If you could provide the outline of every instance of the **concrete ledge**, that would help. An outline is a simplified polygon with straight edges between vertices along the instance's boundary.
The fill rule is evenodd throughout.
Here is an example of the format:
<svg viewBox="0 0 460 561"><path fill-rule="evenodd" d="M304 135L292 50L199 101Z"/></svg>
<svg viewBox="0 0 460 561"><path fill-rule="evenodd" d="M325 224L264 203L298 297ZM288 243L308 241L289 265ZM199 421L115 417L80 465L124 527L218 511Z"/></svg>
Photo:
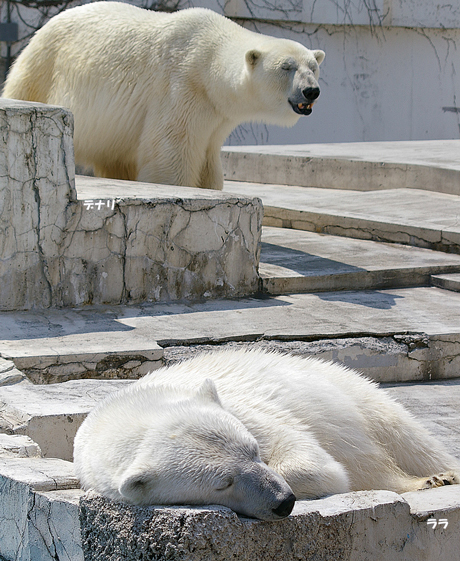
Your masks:
<svg viewBox="0 0 460 561"><path fill-rule="evenodd" d="M53 458L0 458L0 556L8 561L14 560L29 561L78 561L82 560L78 516L78 500L82 493L78 488L78 482L73 473L73 464Z"/></svg>
<svg viewBox="0 0 460 561"><path fill-rule="evenodd" d="M0 310L74 306L95 303L139 303L147 301L197 300L205 298L234 297L252 294L257 290L258 277L257 272L262 214L262 206L260 200L212 191L116 181L84 177L78 179L76 192L72 141L73 119L69 112L59 107L0 99L0 242Z"/></svg>
<svg viewBox="0 0 460 561"><path fill-rule="evenodd" d="M12 435L27 435L39 446L43 455L48 458L58 458L71 461L73 457L73 441L76 433L84 419L92 408L110 393L122 388L129 381L117 380L75 380L57 384L45 385L17 384L0 388L0 433L6 433Z"/></svg>
<svg viewBox="0 0 460 561"><path fill-rule="evenodd" d="M447 290L455 291L456 292L460 292L460 274L446 274L444 275L433 275L431 278L432 285Z"/></svg>
<svg viewBox="0 0 460 561"><path fill-rule="evenodd" d="M458 219L460 211L460 197L454 195L411 189L399 189L359 192L348 190L311 188L294 186L246 183L234 181L225 183L225 191L245 196L260 197L264 205L264 226L270 226L303 230L345 237L403 244L447 252L460 253L460 227Z"/></svg>
<svg viewBox="0 0 460 561"><path fill-rule="evenodd" d="M460 488L445 488L407 499L389 491L370 491L337 495L319 500L298 502L291 516L279 522L271 523L241 518L224 507L190 508L151 507L142 509L114 503L92 494L83 496L80 502L83 557L85 561L100 561L165 559L187 561L227 561L231 559L250 561L261 559L351 561L401 561L411 559L430 561L434 559L458 559L458 545L455 537L460 519ZM427 526L427 517L448 520L447 528Z"/></svg>
<svg viewBox="0 0 460 561"><path fill-rule="evenodd" d="M225 147L222 151L224 176L227 180L312 187L346 189L362 191L388 189L413 188L460 195L460 163L459 158L460 140L440 140L438 141L414 141L314 144L306 145Z"/></svg>
<svg viewBox="0 0 460 561"><path fill-rule="evenodd" d="M333 291L338 290L360 290L429 285L434 274L460 272L460 256L452 254L396 244L381 243L368 240L360 240L291 229L263 227L261 259L259 268L261 292L272 294Z"/></svg>
<svg viewBox="0 0 460 561"><path fill-rule="evenodd" d="M226 507L156 507L140 508L109 501L93 493L84 494L79 490L36 491L25 483L17 483L15 488L5 492L0 510L0 554L7 559L25 559L37 561L147 561L168 559L172 561L226 561L231 558L240 561L260 559L352 561L394 561L446 559L458 559L456 532L460 518L460 488L452 487L399 495L386 491L366 491L333 496L318 500L297 502L291 516L279 522L263 522L239 517ZM11 526L6 517L12 514L13 506L17 526ZM430 521L440 521L435 528ZM22 486L22 496L17 485Z"/></svg>
<svg viewBox="0 0 460 561"><path fill-rule="evenodd" d="M280 296L194 303L156 304L141 306L96 307L79 310L50 310L14 312L3 312L0 327L0 356L21 365L34 381L51 382L72 378L125 376L145 368L153 368L159 365L164 351L159 347L213 345L234 341L288 344L292 342L312 345L311 353L334 359L361 370L372 379L385 382L458 377L460 370L460 334L457 311L460 304L460 294L431 287L419 287L376 291L348 291L308 294L293 294ZM100 370L87 369L89 352L107 357L99 361ZM151 352L158 353L156 364L149 360L136 362L128 352L143 358ZM63 367L64 373L60 376L59 365Z"/></svg>

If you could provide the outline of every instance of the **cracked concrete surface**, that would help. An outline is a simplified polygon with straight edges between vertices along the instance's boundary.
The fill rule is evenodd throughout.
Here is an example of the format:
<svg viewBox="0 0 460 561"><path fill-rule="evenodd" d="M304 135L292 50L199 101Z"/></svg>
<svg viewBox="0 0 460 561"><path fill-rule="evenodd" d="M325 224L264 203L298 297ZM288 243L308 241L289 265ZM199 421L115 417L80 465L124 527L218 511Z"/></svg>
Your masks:
<svg viewBox="0 0 460 561"><path fill-rule="evenodd" d="M101 303L127 303L241 296L256 292L262 209L260 200L235 197L212 191L205 195L197 189L135 184L91 178L78 178L76 192L75 187L72 139L73 118L65 109L36 104L0 99L0 131L3 144L0 160L0 309L8 310L55 306L72 306ZM127 194L136 191L132 198Z"/></svg>

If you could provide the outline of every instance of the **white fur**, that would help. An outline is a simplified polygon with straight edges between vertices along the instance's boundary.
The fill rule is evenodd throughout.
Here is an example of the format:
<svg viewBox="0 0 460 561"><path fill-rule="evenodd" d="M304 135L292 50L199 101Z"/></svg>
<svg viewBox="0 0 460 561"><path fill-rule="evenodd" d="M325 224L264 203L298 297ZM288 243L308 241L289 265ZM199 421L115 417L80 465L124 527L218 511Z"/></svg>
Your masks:
<svg viewBox="0 0 460 561"><path fill-rule="evenodd" d="M323 51L312 51L293 41L269 37L252 32L207 9L193 8L170 14L147 11L128 4L115 2L96 2L68 10L51 19L34 37L15 63L8 77L3 96L60 105L71 109L75 117L75 155L77 163L93 167L97 175L167 184L222 189L223 178L219 151L225 139L236 126L245 121L260 121L286 126L293 126L298 119L288 100L301 101L301 91L309 86L317 87L318 67L324 57Z"/></svg>
<svg viewBox="0 0 460 561"><path fill-rule="evenodd" d="M91 413L78 432L75 442L75 467L84 489L92 488L109 497L138 504L211 503L223 504L241 513L265 519L273 519L272 509L289 495L291 488L298 499L316 498L327 494L375 488L401 492L443 484L443 478L458 484L458 474L452 472L432 481L426 478L438 472L458 469L459 463L401 406L376 385L355 372L336 364L275 353L239 350L204 354L185 362L153 372L131 386L110 397ZM225 481L235 482L224 490Z"/></svg>

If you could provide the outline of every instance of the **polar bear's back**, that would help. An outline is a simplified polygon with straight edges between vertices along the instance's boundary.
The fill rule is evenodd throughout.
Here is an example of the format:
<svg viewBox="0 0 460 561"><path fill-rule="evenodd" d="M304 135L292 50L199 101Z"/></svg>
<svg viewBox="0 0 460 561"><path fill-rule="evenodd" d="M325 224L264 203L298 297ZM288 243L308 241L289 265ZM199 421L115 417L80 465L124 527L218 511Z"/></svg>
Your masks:
<svg viewBox="0 0 460 561"><path fill-rule="evenodd" d="M389 408L398 407L384 391L378 389L377 385L359 374L340 365L315 359L259 350L232 350L205 354L179 364L153 372L137 383L170 384L176 386L197 388L207 378L212 378L223 406L246 424L251 430L255 430L254 422L264 431L273 431L276 425L282 425L311 430L322 443L347 440L351 444L359 445L373 419L378 423Z"/></svg>
<svg viewBox="0 0 460 561"><path fill-rule="evenodd" d="M283 404L316 401L321 394L329 395L328 400L333 401L333 397L339 395L352 397L358 394L361 400L367 396L375 399L381 392L377 390L377 385L358 373L338 364L311 358L307 358L275 352L241 349L202 354L173 366L155 371L142 379L139 383L153 382L157 384L166 383L174 385L197 387L207 378L211 378L215 383L219 394L224 401L232 396L237 396L242 401L253 401L278 402Z"/></svg>
<svg viewBox="0 0 460 561"><path fill-rule="evenodd" d="M121 82L134 89L134 78L151 76L145 68L154 67L156 82L160 69L165 65L158 65L155 61L161 58L171 61L169 71L179 66L184 71L183 60L194 53L198 44L201 58L207 50L212 52L215 41L222 41L223 36L236 33L253 34L209 9L191 8L173 13L149 11L121 2L96 2L69 9L54 17L36 33L13 67L5 86L4 97L65 105L67 101L62 90L69 90L68 84L73 84L73 88L81 97L83 88L93 86L88 82L79 84L83 77L97 81L93 87L99 88L104 79L109 87L116 77L115 90ZM63 78L61 86L58 78L60 74ZM72 109L74 100L69 100ZM34 84L41 84L39 90ZM84 99L78 103L85 105Z"/></svg>

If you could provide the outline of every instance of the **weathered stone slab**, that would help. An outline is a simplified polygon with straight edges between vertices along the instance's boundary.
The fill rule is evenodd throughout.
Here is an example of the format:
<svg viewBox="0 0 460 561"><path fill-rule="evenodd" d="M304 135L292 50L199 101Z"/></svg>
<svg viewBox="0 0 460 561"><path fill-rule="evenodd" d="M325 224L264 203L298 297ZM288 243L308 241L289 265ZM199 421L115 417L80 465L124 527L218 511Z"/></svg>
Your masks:
<svg viewBox="0 0 460 561"><path fill-rule="evenodd" d="M435 275L431 276L432 285L447 290L455 291L456 292L460 292L460 274L456 274L452 273L453 274Z"/></svg>
<svg viewBox="0 0 460 561"><path fill-rule="evenodd" d="M76 432L90 410L110 393L125 386L130 381L116 380L77 380L56 384L40 386L31 384L0 387L0 432L11 434L19 434L28 436L39 445L44 456L48 458L59 458L71 461L73 457L73 442Z"/></svg>
<svg viewBox="0 0 460 561"><path fill-rule="evenodd" d="M32 317L21 311L18 315L3 312L0 327L0 339L4 339L4 345L0 345L0 356L10 359L5 364L5 369L15 365L36 383L52 383L81 378L138 378L160 366L163 350L152 338L151 333L133 329L118 322L117 315L107 308L97 315L90 309L86 308L74 312L63 310L48 310L44 315L32 312ZM5 373L5 384L17 376L19 371ZM0 382L3 377L0 371Z"/></svg>
<svg viewBox="0 0 460 561"><path fill-rule="evenodd" d="M77 190L80 201L68 225L69 236L61 251L64 270L57 285L58 304L162 301L246 295L257 291L257 271L262 213L261 201L221 193L189 188L179 188L78 176Z"/></svg>
<svg viewBox="0 0 460 561"><path fill-rule="evenodd" d="M353 238L398 243L442 251L460 253L460 225L458 219L460 211L460 196L431 192L414 189L395 189L365 192L339 189L321 189L305 187L248 183L232 181L226 183L224 188L227 192L262 198L264 206L264 225L297 229Z"/></svg>
<svg viewBox="0 0 460 561"><path fill-rule="evenodd" d="M407 556L400 559L425 559L430 561L438 559L449 559L456 561L460 558L460 554L458 546L458 530L460 523L460 486L456 485L420 492L403 493L402 497L409 505L412 518L414 521L413 525L417 530L417 536L411 535L411 538L415 538L407 552Z"/></svg>
<svg viewBox="0 0 460 561"><path fill-rule="evenodd" d="M349 337L351 338L325 339L317 341L287 341L265 340L250 342L233 342L209 345L203 344L190 347L178 346L165 348L164 362L168 365L191 357L202 352L210 352L218 349L259 348L270 351L287 352L291 354L307 357L309 356L337 362L358 370L374 380L381 382L395 382L419 380L424 380L426 367L423 358L416 359L420 349L411 348L410 341L396 340L392 337ZM426 349L429 340L424 341L419 341Z"/></svg>
<svg viewBox="0 0 460 561"><path fill-rule="evenodd" d="M13 435L0 433L0 456L9 457L42 457L42 453L39 446L32 439L25 435Z"/></svg>
<svg viewBox="0 0 460 561"><path fill-rule="evenodd" d="M262 183L364 191L388 189L414 188L458 195L460 181L459 140L327 143L321 144L276 146L253 146L225 147L222 151L224 174L227 180L246 181Z"/></svg>
<svg viewBox="0 0 460 561"><path fill-rule="evenodd" d="M145 560L164 559L187 561L226 561L231 558L240 561L259 559L307 560L354 561L405 561L409 559L420 561L431 561L436 558L457 559L456 524L460 511L460 494L456 493L449 514L454 523L438 533L435 540L417 507L411 516L409 504L399 495L386 491L368 491L333 496L318 500L297 502L292 515L280 522L268 523L239 517L225 507L160 507L138 508L107 501L93 494L84 495L81 500L81 520L82 542L85 561ZM444 516L446 509L438 503L437 508L431 501L431 516Z"/></svg>
<svg viewBox="0 0 460 561"><path fill-rule="evenodd" d="M33 508L29 511L28 536L28 553L31 561L84 561L81 541L79 515L79 501L84 492L78 489L34 493Z"/></svg>
<svg viewBox="0 0 460 561"><path fill-rule="evenodd" d="M283 228L263 227L261 261L259 268L262 291L271 294L388 288L429 285L431 274L460 272L460 256L415 247L339 237Z"/></svg>
<svg viewBox="0 0 460 561"><path fill-rule="evenodd" d="M113 378L120 379L136 379L161 366L162 349L155 343L145 337L139 336L134 342L132 336L122 332L113 332L109 334L98 334L97 338L85 336L45 338L34 341L11 343L2 354L16 364L34 383L43 384L62 382L69 380L82 378L105 379Z"/></svg>
<svg viewBox="0 0 460 561"><path fill-rule="evenodd" d="M460 333L458 321L460 306L460 294L430 287L374 291L349 291L309 294L295 294L266 298L253 298L195 303L179 303L136 306L102 307L84 310L17 312L3 312L0 327L0 355L20 359L29 355L35 357L35 364L46 363L51 348L56 355L72 355L72 337L88 341L88 345L114 331L119 334L113 339L119 343L124 336L134 354L138 341L155 342L163 347L170 346L224 343L230 341L315 341L367 337L381 339L387 337L406 346L390 352L385 344L382 350L360 350L361 344L359 340L337 351L339 359L361 369L372 378L382 381L457 377L460 366ZM116 347L110 346L107 351L116 357ZM82 347L78 346L75 352L77 363ZM75 367L76 377L81 377L79 370ZM354 346L354 350L348 354L347 348Z"/></svg>
<svg viewBox="0 0 460 561"><path fill-rule="evenodd" d="M68 530L61 532L66 527L70 530L76 526L76 519L78 515L76 499L81 495L73 470L73 464L61 460L49 458L0 458L0 555L9 560L34 561L50 561L54 559L64 560L68 558L52 556L49 548L43 547L44 543L51 546L53 542L49 539L52 535L56 545L59 539L56 534L59 533L64 541L64 549L72 543L68 538ZM51 510L36 496L36 491L48 492L60 489L72 489L67 495L67 505L73 496L73 510L70 514L70 523L63 518L65 512L68 508ZM48 519L48 535L45 529L44 520ZM54 514L51 519L48 514Z"/></svg>
<svg viewBox="0 0 460 561"><path fill-rule="evenodd" d="M61 108L0 98L0 303L0 309L12 309L50 306L53 300L52 273L44 256L59 256L59 247L63 240L71 201L75 201L73 146L72 138L73 118L69 112Z"/></svg>
<svg viewBox="0 0 460 561"><path fill-rule="evenodd" d="M10 360L5 360L4 358L0 358L0 386L14 384L26 380L26 376L19 370L15 366L14 362Z"/></svg>
<svg viewBox="0 0 460 561"><path fill-rule="evenodd" d="M24 485L35 491L52 491L66 489L79 489L79 483L74 473L73 466L71 462L56 458L42 458L38 457L28 458L20 458L4 457L0 459L0 474L2 489L3 485L18 484Z"/></svg>
<svg viewBox="0 0 460 561"><path fill-rule="evenodd" d="M72 137L73 117L64 108L0 99L0 289L0 310L27 309L102 303L114 304L240 296L254 293L257 289L257 272L262 214L261 201L212 191L206 193L199 189L166 187L84 177L79 179L80 201L76 198Z"/></svg>

